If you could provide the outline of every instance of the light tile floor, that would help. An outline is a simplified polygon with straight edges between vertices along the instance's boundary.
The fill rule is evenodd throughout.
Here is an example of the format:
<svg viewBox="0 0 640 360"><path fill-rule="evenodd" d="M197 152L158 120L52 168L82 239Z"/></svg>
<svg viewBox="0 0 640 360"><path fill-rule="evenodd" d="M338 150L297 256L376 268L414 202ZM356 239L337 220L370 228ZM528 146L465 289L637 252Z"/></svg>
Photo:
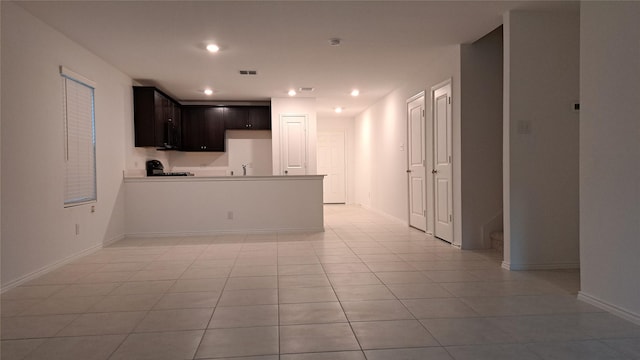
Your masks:
<svg viewBox="0 0 640 360"><path fill-rule="evenodd" d="M131 360L239 359L284 360L474 359L640 359L640 327L576 300L579 283L578 271L509 272L500 268L501 254L490 251L462 251L436 239L356 206L325 206L325 233L225 235L193 238L126 239L2 294L2 359Z"/></svg>

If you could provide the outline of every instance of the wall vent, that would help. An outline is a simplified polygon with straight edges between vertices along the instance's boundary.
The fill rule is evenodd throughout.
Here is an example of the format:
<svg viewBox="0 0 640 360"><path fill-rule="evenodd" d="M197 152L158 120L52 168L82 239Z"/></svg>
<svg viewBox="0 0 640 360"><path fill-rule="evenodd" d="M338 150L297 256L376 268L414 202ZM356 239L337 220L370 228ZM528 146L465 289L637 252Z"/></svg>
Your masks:
<svg viewBox="0 0 640 360"><path fill-rule="evenodd" d="M240 75L257 75L257 71L255 70L241 70L239 71Z"/></svg>

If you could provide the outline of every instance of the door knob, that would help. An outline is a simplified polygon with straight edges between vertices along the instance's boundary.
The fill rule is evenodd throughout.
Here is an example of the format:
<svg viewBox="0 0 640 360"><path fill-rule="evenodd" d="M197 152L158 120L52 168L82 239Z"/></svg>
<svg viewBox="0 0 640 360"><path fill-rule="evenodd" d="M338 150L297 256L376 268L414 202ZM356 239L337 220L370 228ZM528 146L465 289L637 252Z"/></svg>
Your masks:
<svg viewBox="0 0 640 360"><path fill-rule="evenodd" d="M405 171L408 173L411 173L413 171L409 169Z"/></svg>
<svg viewBox="0 0 640 360"><path fill-rule="evenodd" d="M437 174L438 172L438 170L436 169L432 169L431 173L432 171L432 174Z"/></svg>

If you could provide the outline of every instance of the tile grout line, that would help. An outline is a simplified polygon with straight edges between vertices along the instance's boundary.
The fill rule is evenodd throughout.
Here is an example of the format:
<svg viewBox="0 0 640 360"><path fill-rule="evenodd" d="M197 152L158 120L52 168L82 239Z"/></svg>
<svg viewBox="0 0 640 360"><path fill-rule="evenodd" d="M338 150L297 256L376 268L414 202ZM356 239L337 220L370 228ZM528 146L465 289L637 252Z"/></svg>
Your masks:
<svg viewBox="0 0 640 360"><path fill-rule="evenodd" d="M197 354L203 342L216 311L221 300L225 289L232 272L237 262L240 253L242 249L241 246L239 253L234 257L234 261L222 287L218 296L218 299L214 305L212 313L203 331L203 335L195 348L192 359L196 359ZM246 238L246 234L242 240L243 247ZM215 262L216 259L206 259Z"/></svg>
<svg viewBox="0 0 640 360"><path fill-rule="evenodd" d="M333 292L336 297L349 326L354 337L360 349L360 351L365 359L366 360L367 358L366 354L359 339L354 330L351 321L348 316L340 299L335 289L333 282L330 281L326 273L326 269L322 266L325 275L329 281L330 286ZM353 249L346 243L338 233L338 237L345 243L345 245L349 248L352 253ZM355 255L359 257L358 255L354 253Z"/></svg>

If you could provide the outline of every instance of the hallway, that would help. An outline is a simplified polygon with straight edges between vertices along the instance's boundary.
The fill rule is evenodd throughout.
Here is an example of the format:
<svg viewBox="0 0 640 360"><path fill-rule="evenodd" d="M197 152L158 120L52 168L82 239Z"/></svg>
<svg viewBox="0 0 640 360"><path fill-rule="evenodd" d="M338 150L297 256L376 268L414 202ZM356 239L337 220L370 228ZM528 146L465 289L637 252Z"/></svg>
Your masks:
<svg viewBox="0 0 640 360"><path fill-rule="evenodd" d="M501 254L490 251L462 251L386 217L354 206L326 205L324 234L240 234L199 237L125 239L2 294L2 359L186 360L191 359L320 360L443 359L640 359L640 327L575 299L579 286L579 271L546 271L510 272L500 268Z"/></svg>

